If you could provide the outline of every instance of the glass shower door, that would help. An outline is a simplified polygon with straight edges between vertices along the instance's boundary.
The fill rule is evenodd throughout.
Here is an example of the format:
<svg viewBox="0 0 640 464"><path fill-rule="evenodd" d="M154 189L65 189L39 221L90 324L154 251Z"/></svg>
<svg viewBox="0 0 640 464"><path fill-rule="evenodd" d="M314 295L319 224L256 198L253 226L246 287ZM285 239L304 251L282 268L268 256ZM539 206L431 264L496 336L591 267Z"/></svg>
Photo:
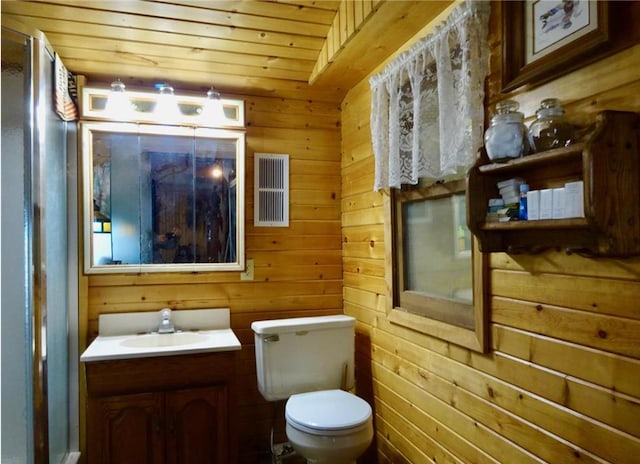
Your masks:
<svg viewBox="0 0 640 464"><path fill-rule="evenodd" d="M50 464L63 463L69 448L69 407L68 310L69 306L67 262L67 164L66 123L59 118L50 102L54 101L53 93L54 57L45 49L41 49L41 64L38 95L41 126L37 126L37 132L40 140L39 151L39 202L36 206L40 214L39 220L41 257L40 266L46 291L40 295L40 311L44 313L44 323L46 350L46 387L48 426L48 451Z"/></svg>
<svg viewBox="0 0 640 464"><path fill-rule="evenodd" d="M2 142L0 171L1 199L1 304L2 426L1 463L33 463L33 427L32 354L30 348L32 325L29 308L30 281L27 255L31 244L30 226L25 219L30 201L29 182L29 170L25 168L25 154L30 151L27 122L29 118L26 102L31 100L26 84L31 76L30 61L31 42L23 35L9 32L2 29L2 64L1 101L2 109L1 132Z"/></svg>
<svg viewBox="0 0 640 464"><path fill-rule="evenodd" d="M67 201L68 167L67 146L67 124L58 118L53 107L54 56L44 42L42 34L23 34L7 28L3 17L2 38L2 86L1 233L2 387L2 464L45 462L56 464L71 462L69 449L78 447L76 438L70 439L70 374L69 345L70 283L78 279L69 269L69 247L67 230L75 224L68 225Z"/></svg>

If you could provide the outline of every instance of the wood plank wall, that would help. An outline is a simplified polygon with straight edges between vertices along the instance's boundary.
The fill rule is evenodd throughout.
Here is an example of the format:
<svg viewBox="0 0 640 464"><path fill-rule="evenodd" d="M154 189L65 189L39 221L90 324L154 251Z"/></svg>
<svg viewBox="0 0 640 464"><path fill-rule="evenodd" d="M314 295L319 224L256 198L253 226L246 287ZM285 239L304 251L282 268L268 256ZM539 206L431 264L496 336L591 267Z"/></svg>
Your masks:
<svg viewBox="0 0 640 464"><path fill-rule="evenodd" d="M334 60L341 50L346 44L359 30L373 12L380 0L366 0L359 2L342 2L335 16L322 47L315 65L309 80L312 84L316 79Z"/></svg>
<svg viewBox="0 0 640 464"><path fill-rule="evenodd" d="M342 313L342 285L340 191L340 103L257 97L239 95L228 97L245 99L247 126L246 167L246 257L255 261L255 277L253 281L240 281L239 272L187 274L95 275L83 279L80 333L81 345L90 342L97 334L99 314L105 313L153 310L169 307L177 310L216 307L231 307L231 326L244 346L238 357L239 409L237 413L241 463L256 463L260 454L269 450L269 437L274 411L278 418L285 418L282 411L263 400L257 389L253 337L250 325L253 320ZM253 226L253 160L255 153L284 153L290 155L290 228L257 228Z"/></svg>
<svg viewBox="0 0 640 464"><path fill-rule="evenodd" d="M632 464L640 461L640 259L594 259L553 251L534 256L497 253L490 256L490 291L491 351L485 356L389 323L385 315L384 248L382 194L372 192L374 167L370 136L370 93L367 79L355 86L343 101L342 158L342 218L345 313L357 317L358 345L357 349L358 391L374 403L378 462L398 464L413 463L589 463ZM570 120L583 124L593 121L596 112L606 108L640 111L640 44L537 88L512 94L530 119L543 98L557 96L565 103ZM486 101L491 105L507 96L500 94L500 4L494 2L491 24L491 70ZM419 36L431 31L428 26Z"/></svg>

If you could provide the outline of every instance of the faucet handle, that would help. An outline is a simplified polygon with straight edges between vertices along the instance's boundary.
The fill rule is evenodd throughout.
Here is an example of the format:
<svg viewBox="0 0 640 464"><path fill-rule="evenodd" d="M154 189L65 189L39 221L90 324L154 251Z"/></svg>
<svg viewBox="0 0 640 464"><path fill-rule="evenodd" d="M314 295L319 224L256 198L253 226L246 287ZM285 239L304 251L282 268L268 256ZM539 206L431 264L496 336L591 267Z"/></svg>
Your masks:
<svg viewBox="0 0 640 464"><path fill-rule="evenodd" d="M171 333L175 331L173 323L171 320L171 309L165 308L160 311L161 318L158 330L159 333Z"/></svg>

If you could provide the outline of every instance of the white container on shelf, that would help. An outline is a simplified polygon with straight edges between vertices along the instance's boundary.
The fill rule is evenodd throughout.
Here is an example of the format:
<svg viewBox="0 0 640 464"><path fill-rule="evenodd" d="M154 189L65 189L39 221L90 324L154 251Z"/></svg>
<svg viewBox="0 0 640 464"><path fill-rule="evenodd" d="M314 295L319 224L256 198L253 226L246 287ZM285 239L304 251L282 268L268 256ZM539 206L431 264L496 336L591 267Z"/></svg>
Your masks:
<svg viewBox="0 0 640 464"><path fill-rule="evenodd" d="M528 142L527 129L523 121L524 118L523 113L517 111L519 107L518 103L512 100L506 100L496 104L496 113L491 119L490 126L486 131L484 137L487 154L492 161L499 162L520 157L528 153Z"/></svg>

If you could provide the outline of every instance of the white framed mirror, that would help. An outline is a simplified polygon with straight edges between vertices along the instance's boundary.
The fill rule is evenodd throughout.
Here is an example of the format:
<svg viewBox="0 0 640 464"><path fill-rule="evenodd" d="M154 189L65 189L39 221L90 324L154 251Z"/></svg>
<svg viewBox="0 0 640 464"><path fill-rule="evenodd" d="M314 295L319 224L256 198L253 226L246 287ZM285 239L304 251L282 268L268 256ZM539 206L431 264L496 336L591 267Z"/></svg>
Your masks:
<svg viewBox="0 0 640 464"><path fill-rule="evenodd" d="M84 212L84 260L86 273L186 272L244 270L244 217L245 137L243 131L131 123L81 122L80 129L82 152Z"/></svg>

